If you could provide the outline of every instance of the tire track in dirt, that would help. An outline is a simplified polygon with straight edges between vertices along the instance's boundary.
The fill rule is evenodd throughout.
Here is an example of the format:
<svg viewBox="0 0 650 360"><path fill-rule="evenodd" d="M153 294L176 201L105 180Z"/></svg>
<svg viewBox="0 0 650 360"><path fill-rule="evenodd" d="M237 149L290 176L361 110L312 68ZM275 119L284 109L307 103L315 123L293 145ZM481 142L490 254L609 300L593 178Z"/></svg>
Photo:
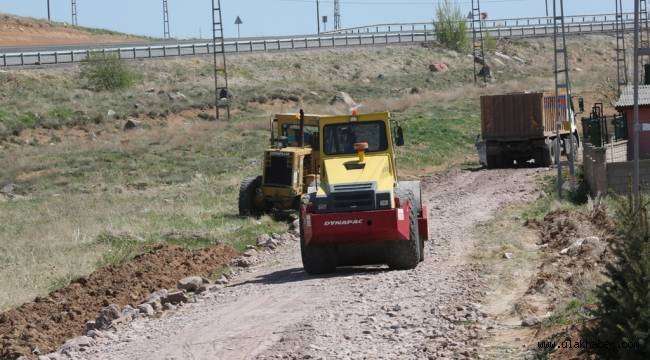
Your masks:
<svg viewBox="0 0 650 360"><path fill-rule="evenodd" d="M515 202L532 200L537 195L535 177L547 170L529 169L506 169L491 171L457 171L423 180L424 200L429 203L431 241L426 244L426 260L416 269L409 271L387 271L385 267L372 267L344 269L329 277L309 277L302 271L298 243L293 242L266 256L264 261L236 277L231 285L210 294L160 319L145 319L134 322L118 334L119 341L104 341L83 353L74 354L76 358L102 359L159 358L164 359L327 358L357 359L368 358L477 358L481 352L480 337L475 321L485 316L479 309L486 290L480 264L473 263L469 256L475 249L475 225L490 220L496 211Z"/></svg>

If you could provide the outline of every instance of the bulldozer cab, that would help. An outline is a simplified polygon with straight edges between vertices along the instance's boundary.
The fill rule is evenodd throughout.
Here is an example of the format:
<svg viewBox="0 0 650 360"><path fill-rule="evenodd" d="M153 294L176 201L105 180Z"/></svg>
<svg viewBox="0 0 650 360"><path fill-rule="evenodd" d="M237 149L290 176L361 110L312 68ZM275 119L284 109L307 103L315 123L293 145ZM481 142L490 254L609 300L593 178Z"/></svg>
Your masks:
<svg viewBox="0 0 650 360"><path fill-rule="evenodd" d="M319 151L318 141L319 137L319 120L321 116L315 115L305 115L301 130L301 124L300 115L292 114L278 114L273 117L271 125L271 147L265 150L262 175L259 180L259 193L256 197L255 207L266 210L288 210L297 208L301 197L309 186L316 178L318 173Z"/></svg>

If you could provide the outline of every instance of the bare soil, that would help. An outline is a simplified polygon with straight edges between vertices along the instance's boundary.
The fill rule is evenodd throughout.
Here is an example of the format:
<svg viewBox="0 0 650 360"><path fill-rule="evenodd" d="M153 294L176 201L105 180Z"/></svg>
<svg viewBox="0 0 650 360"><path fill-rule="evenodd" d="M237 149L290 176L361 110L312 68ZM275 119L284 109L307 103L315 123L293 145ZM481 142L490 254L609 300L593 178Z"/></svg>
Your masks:
<svg viewBox="0 0 650 360"><path fill-rule="evenodd" d="M552 211L540 221L527 220L523 231L531 230L535 236L526 238L529 251L538 254L538 260L525 265L517 271L520 276L515 277L508 289L501 289L487 304L488 312L495 323L486 331L487 337L485 342L491 350L493 356L506 359L517 359L534 357L541 352L537 342L554 341L559 344L568 339L579 342L581 327L586 324L575 311L586 314L590 304L581 304L579 309L566 313L565 306L573 299L587 299L594 288L606 280L603 272L607 264L616 259L609 245L615 240L614 225L603 206L596 205L582 209L560 209ZM560 348L549 350L544 358L562 360L588 358L575 348ZM533 326L522 326L522 319L536 318L541 323ZM555 319L548 318L555 315Z"/></svg>
<svg viewBox="0 0 650 360"><path fill-rule="evenodd" d="M19 356L30 356L36 347L42 354L54 351L68 339L83 334L85 321L94 320L101 309L110 304L137 306L145 300L148 295L157 290L175 287L176 281L187 276L204 275L229 262L237 253L229 247L219 246L194 251L172 246L160 246L155 247L151 252L140 256L132 261L121 266L109 266L98 270L88 277L79 278L66 287L53 292L48 297L40 297L15 309L0 314L0 358L15 358Z"/></svg>
<svg viewBox="0 0 650 360"><path fill-rule="evenodd" d="M121 43L142 40L142 38L126 35L100 34L92 33L79 28L64 25L59 23L50 24L45 21L26 18L10 15L0 14L0 46L20 46L43 45L68 45L94 43Z"/></svg>
<svg viewBox="0 0 650 360"><path fill-rule="evenodd" d="M101 359L163 358L170 359L330 358L355 359L477 358L481 354L479 326L486 316L480 309L487 285L482 277L482 266L470 257L477 243L474 228L479 222L490 220L496 211L513 203L532 200L537 194L534 178L546 169L505 169L495 171L455 170L448 174L424 179L424 201L429 205L431 241L426 244L426 259L417 269L409 271L389 271L383 266L342 269L332 276L314 277L306 275L302 269L298 241L291 242L270 253L257 265L234 277L228 287L208 294L197 303L187 305L160 319L139 319L117 334L119 340L99 339L97 346L75 354L74 358Z"/></svg>

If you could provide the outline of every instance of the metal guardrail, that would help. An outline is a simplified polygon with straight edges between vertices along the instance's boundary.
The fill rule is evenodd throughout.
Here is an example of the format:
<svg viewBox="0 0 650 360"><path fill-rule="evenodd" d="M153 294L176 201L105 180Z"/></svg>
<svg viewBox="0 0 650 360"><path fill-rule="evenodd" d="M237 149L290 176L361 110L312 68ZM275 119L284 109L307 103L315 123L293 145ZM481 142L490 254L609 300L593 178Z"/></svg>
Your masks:
<svg viewBox="0 0 650 360"><path fill-rule="evenodd" d="M353 46L366 46L414 43L432 41L435 37L432 31L411 31L405 32L336 35L313 37L236 41L224 42L225 53L243 53L298 50ZM197 43L193 44L158 45L123 48L105 48L77 50L13 53L0 54L0 68L77 63L87 59L91 53L112 54L116 55L121 59L147 59L165 57L196 56L212 54L214 50L212 43ZM500 27L487 29L490 34L496 38L529 38L549 36L553 34L553 27L548 25L527 25L523 26ZM601 22L573 23L567 23L567 33L574 35L593 33L605 33L615 31L615 22L610 20ZM633 21L626 21L626 29L633 29Z"/></svg>
<svg viewBox="0 0 650 360"><path fill-rule="evenodd" d="M321 33L323 35L351 34L393 32L432 31L435 26L433 22L418 22L414 23L396 23L376 24L365 26L347 28ZM513 27L553 25L553 17L531 17L529 18L516 18L506 19L484 20L485 28L492 29ZM616 14L594 14L588 15L565 16L565 24L597 24L609 22L614 22L616 18ZM623 13L623 21L634 21L634 13Z"/></svg>

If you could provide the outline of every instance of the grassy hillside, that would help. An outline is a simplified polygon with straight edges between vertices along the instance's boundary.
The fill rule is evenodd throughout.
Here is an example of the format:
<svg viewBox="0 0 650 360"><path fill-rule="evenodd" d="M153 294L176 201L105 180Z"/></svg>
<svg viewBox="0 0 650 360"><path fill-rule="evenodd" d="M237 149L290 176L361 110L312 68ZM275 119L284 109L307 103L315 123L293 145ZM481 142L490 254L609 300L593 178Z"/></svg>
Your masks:
<svg viewBox="0 0 650 360"><path fill-rule="evenodd" d="M401 175L411 177L463 163L476 164L473 143L479 127L478 97L485 93L547 89L552 84L550 62L538 55L552 48L549 41L500 43L500 51L524 59L524 63L510 58L492 66L497 80L486 87L474 86L469 56L437 48L411 47L345 49L311 52L248 55L230 58L231 86L236 98L231 122L212 122L212 66L209 57L127 63L135 75L135 85L120 91L89 91L77 67L40 70L0 72L0 191L0 235L0 310L19 304L107 263L122 262L156 242L171 242L196 247L222 242L240 249L253 242L259 233L282 232L287 225L266 217L259 220L237 217L236 195L240 179L260 172L260 154L267 143L269 115L278 112L294 112L301 108L314 113L336 113L350 111L345 105L331 101L340 90L346 92L363 105L362 111L390 111L405 129L407 145L398 151ZM576 53L571 60L582 68L574 76L579 93L595 99L602 97L592 85L614 72L603 49L611 48L611 38L591 37L571 41ZM429 63L446 62L452 70L444 73L430 72ZM122 130L126 119L136 119L142 126L132 131Z"/></svg>

